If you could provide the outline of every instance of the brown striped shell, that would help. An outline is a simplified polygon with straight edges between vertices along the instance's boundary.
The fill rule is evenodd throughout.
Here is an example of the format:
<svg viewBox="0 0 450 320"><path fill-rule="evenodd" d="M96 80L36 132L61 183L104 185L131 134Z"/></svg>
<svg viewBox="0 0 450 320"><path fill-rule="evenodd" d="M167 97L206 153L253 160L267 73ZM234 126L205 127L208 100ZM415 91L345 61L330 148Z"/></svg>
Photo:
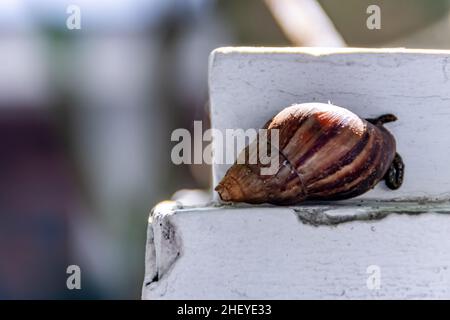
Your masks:
<svg viewBox="0 0 450 320"><path fill-rule="evenodd" d="M279 128L279 161L277 172L272 175L261 175L260 170L263 165L259 162L255 164L234 164L227 172L225 176L215 189L224 201L255 203L294 204L307 200L335 200L351 198L362 194L371 189L384 177L396 154L396 144L394 138L383 126L370 123L346 109L329 104L313 103L305 103L285 108L264 126L270 131ZM248 153L253 143L242 152Z"/></svg>

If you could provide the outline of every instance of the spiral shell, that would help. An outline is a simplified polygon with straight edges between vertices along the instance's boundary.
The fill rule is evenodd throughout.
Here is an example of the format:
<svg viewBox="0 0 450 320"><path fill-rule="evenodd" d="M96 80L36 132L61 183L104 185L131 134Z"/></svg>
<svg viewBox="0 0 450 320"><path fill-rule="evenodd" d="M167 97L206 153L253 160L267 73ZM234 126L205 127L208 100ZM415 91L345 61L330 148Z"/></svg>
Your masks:
<svg viewBox="0 0 450 320"><path fill-rule="evenodd" d="M346 109L329 104L311 103L293 105L283 110L264 126L270 131L279 129L279 161L276 173L272 175L261 175L260 170L263 165L259 162L255 164L234 164L227 172L225 176L215 189L224 201L255 203L294 204L307 200L339 200L358 196L373 188L384 176L392 163L396 152L396 145L394 137L381 125L372 124ZM249 153L253 147L249 145L243 152Z"/></svg>

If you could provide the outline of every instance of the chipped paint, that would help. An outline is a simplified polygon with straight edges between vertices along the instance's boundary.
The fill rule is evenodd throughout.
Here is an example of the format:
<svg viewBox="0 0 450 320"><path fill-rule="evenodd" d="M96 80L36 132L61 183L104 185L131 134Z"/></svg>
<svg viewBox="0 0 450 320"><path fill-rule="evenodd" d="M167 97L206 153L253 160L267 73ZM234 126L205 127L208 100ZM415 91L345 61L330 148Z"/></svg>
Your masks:
<svg viewBox="0 0 450 320"><path fill-rule="evenodd" d="M175 226L171 221L171 217L177 209L183 208L178 203L170 201L164 201L155 207L150 214L147 236L146 265L146 274L144 282L144 287L150 287L156 282L162 279L172 268L177 259L181 256L182 248L182 242L180 234L177 231Z"/></svg>

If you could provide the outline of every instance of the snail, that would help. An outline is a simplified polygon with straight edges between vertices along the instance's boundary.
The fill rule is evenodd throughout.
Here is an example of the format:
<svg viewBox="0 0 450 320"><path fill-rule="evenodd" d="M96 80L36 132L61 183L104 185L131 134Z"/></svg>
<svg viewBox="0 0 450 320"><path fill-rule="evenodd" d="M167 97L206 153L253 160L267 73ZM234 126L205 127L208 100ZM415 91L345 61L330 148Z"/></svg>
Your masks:
<svg viewBox="0 0 450 320"><path fill-rule="evenodd" d="M262 175L259 170L263 165L258 161L254 164L234 164L227 172L215 189L223 201L287 205L299 203L306 200L342 200L358 196L373 188L379 181L384 180L388 188L395 190L401 186L404 173L404 165L401 157L396 151L396 143L394 137L383 125L398 119L390 113L374 119L362 119L347 109L330 104L314 103L304 103L287 107L270 120L264 127L269 133L278 128L279 140L277 151L279 159L275 175ZM249 152L254 144L250 144L242 152Z"/></svg>

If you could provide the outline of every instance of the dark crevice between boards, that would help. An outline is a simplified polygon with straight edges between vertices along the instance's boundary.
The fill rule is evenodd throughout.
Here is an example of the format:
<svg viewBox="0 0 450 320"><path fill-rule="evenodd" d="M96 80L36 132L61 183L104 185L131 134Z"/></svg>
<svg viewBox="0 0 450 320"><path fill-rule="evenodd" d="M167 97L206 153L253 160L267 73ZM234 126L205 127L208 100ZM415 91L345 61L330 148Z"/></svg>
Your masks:
<svg viewBox="0 0 450 320"><path fill-rule="evenodd" d="M375 205L362 205L318 206L296 207L292 209L300 221L304 224L315 226L336 226L343 223L362 221L374 221L381 220L393 214L402 215L415 216L423 214L450 214L450 203L446 202L431 203L408 202L402 203L384 202L380 202Z"/></svg>

